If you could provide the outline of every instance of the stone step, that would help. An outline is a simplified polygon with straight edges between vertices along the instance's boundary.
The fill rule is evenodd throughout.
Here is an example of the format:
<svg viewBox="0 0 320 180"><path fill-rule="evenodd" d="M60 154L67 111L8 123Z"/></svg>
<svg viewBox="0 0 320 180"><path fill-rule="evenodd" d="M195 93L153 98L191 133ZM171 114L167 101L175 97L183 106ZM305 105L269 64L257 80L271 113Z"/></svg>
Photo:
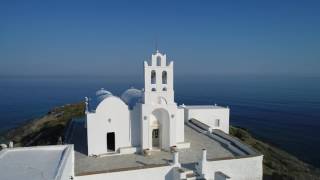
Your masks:
<svg viewBox="0 0 320 180"><path fill-rule="evenodd" d="M196 180L196 176L194 172L186 174L186 180Z"/></svg>
<svg viewBox="0 0 320 180"><path fill-rule="evenodd" d="M192 170L184 168L180 168L179 170L181 179L188 180L196 180L197 178L197 177L196 173Z"/></svg>

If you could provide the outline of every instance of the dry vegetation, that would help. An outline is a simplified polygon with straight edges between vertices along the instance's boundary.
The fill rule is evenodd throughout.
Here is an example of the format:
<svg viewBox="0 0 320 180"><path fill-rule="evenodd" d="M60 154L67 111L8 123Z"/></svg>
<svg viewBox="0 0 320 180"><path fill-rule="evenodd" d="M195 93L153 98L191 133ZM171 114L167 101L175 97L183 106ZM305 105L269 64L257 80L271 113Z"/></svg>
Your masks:
<svg viewBox="0 0 320 180"><path fill-rule="evenodd" d="M260 152L264 155L264 160L263 164L264 172L264 179L267 180L320 180L320 170L313 167L301 161L300 160L284 151L270 145L261 141L256 139L250 135L247 130L235 127L231 127L230 132L231 134L247 144L248 144Z"/></svg>
<svg viewBox="0 0 320 180"><path fill-rule="evenodd" d="M11 130L5 134L5 139L10 140L14 142L15 146L23 146L46 145L50 145L57 144L60 137L63 138L65 128L67 124L72 118L84 116L84 103L80 102L75 104L69 104L56 108L55 108L42 117L41 118L30 121L19 127Z"/></svg>

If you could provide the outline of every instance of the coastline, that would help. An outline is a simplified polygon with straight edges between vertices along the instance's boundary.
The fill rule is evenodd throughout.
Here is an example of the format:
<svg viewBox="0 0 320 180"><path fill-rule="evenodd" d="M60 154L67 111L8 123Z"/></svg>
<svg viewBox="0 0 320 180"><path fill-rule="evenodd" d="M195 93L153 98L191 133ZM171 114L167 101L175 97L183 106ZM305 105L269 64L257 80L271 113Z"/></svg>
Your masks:
<svg viewBox="0 0 320 180"><path fill-rule="evenodd" d="M69 104L59 107L54 108L46 114L39 118L29 121L18 127L2 133L2 137L0 136L0 142L8 142L9 140L14 142L14 146L28 146L49 145L53 145L62 143L66 127L71 119L74 118L84 116L84 102L78 102L80 103ZM294 156L280 149L262 141L253 136L248 130L238 127L230 126L230 134L244 142L263 154L264 158L263 166L264 170L264 180L274 179L320 179L320 170L300 160Z"/></svg>

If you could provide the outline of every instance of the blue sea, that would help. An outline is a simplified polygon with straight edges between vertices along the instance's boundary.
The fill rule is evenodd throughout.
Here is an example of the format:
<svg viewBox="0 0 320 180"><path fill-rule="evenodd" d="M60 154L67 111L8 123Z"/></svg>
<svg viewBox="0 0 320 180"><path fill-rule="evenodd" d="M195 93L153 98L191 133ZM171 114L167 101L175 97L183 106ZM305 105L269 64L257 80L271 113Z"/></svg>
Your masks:
<svg viewBox="0 0 320 180"><path fill-rule="evenodd" d="M216 104L224 106L229 106L231 109L231 115L230 120L232 125L240 126L248 129L251 133L269 143L281 148L303 160L320 168L320 77L282 76L261 76L243 75L239 76L233 75L227 76L217 75L207 76L203 75L201 76L179 76L175 78L175 99L178 104ZM130 87L143 88L142 77L118 77L113 77L0 77L0 131L4 131L17 126L28 120L38 117L44 114L54 107L83 100L85 96L93 96L95 91L103 87L116 95L120 95L125 90Z"/></svg>

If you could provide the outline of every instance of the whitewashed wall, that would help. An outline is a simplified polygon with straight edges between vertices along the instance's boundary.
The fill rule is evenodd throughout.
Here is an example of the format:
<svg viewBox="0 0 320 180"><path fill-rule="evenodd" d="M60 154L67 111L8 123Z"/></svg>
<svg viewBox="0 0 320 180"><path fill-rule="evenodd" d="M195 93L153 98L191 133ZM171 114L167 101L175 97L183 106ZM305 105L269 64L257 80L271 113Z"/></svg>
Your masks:
<svg viewBox="0 0 320 180"><path fill-rule="evenodd" d="M115 172L107 173L97 174L82 176L78 176L77 175L76 180L126 180L130 179L135 180L173 180L173 167L171 166L162 166L164 167L149 168L134 170Z"/></svg>
<svg viewBox="0 0 320 180"><path fill-rule="evenodd" d="M161 129L167 131L165 132L160 132L161 134L162 142L165 142L163 143L161 148L169 150L170 146L177 145L177 143L181 143L184 142L184 110L179 108L180 109L178 109L176 104L168 104L170 105L162 104L142 104L141 107L141 114L142 118L141 123L141 136L140 134L141 140L141 146L142 150L147 148L152 149L152 140L150 124L150 118L153 112L156 110L162 109L168 112L169 117L168 121L164 119L159 118L160 123L164 122L164 124L161 124ZM165 141L162 140L165 139Z"/></svg>
<svg viewBox="0 0 320 180"><path fill-rule="evenodd" d="M225 132L225 133L229 133L229 117L230 109L228 108L224 108L220 107L214 108L205 106L204 105L202 109L200 105L196 108L188 108L188 106L186 106L185 109L185 119L186 121L192 119L192 118L197 120L209 126L213 129L219 129ZM216 121L218 118L220 122L218 127L217 125L216 127Z"/></svg>
<svg viewBox="0 0 320 180"><path fill-rule="evenodd" d="M144 65L144 81L145 89L144 96L145 104L150 104L157 103L162 100L158 98L166 99L165 100L167 105L168 104L173 104L174 102L174 96L173 83L174 85L173 78L173 61L171 61L167 66L167 62L166 55L158 52L154 53L156 54L152 54L151 60L151 64L149 65L145 60ZM151 83L151 74L152 70L156 72L156 83L154 84ZM165 84L162 83L162 72L163 72L166 71L167 73L167 83ZM159 67L157 64L157 59L160 58L161 60L161 64ZM164 88L168 89L165 91L163 91L163 87ZM157 91L152 91L153 88L157 89L155 90Z"/></svg>
<svg viewBox="0 0 320 180"><path fill-rule="evenodd" d="M214 180L217 176L218 172L221 172L225 174L230 177L230 180L262 180L263 176L263 165L262 161L264 156L259 156L249 157L236 159L220 160L212 161L208 161L205 163L203 168L200 174L204 174L207 179L212 179Z"/></svg>
<svg viewBox="0 0 320 180"><path fill-rule="evenodd" d="M151 117L153 112L157 110L163 110L168 114L167 118L162 119L162 118L157 117L161 124L160 133L161 148L169 150L170 146L176 145L176 122L177 124L176 118L177 106L174 104L170 105L162 104L150 105L152 104L142 104L141 111L142 115L141 130L142 128L141 135L141 143L142 149L148 149L146 148L152 149L152 138L151 129L150 124L151 126L150 117Z"/></svg>
<svg viewBox="0 0 320 180"><path fill-rule="evenodd" d="M175 142L179 143L184 142L184 109L180 108L177 109L176 118L176 140Z"/></svg>
<svg viewBox="0 0 320 180"><path fill-rule="evenodd" d="M97 155L107 153L107 140L106 136L108 132L115 132L115 150L118 151L120 147L127 147L131 146L130 133L130 113L127 105L119 98L114 96L110 96L102 101L98 106L95 113L91 113L87 114L87 125L88 155Z"/></svg>

